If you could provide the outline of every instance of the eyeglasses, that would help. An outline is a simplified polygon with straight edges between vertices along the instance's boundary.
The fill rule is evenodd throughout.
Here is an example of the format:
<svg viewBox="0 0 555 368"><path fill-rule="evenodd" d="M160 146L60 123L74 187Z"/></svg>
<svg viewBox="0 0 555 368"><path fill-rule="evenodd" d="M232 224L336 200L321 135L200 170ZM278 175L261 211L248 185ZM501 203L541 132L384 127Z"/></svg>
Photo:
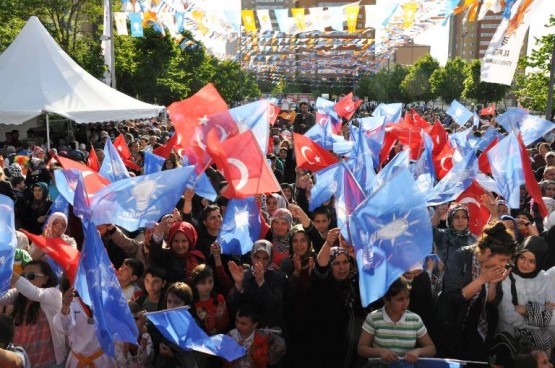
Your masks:
<svg viewBox="0 0 555 368"><path fill-rule="evenodd" d="M31 281L36 279L38 277L45 277L46 275L39 273L29 272L31 273L22 273L21 276Z"/></svg>

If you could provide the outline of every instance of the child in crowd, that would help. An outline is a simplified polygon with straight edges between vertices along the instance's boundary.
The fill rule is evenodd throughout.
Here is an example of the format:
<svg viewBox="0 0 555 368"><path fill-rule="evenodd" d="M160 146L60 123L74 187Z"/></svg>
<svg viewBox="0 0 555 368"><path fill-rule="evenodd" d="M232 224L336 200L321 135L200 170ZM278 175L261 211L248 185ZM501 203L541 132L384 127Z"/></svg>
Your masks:
<svg viewBox="0 0 555 368"><path fill-rule="evenodd" d="M122 265L118 269L116 274L126 300L134 300L142 295L142 291L140 287L136 284L137 279L141 277L143 273L144 267L142 263L136 259L132 258L128 258L124 260Z"/></svg>
<svg viewBox="0 0 555 368"><path fill-rule="evenodd" d="M154 354L153 343L149 333L147 332L146 323L146 319L140 309L139 304L129 300L128 305L132 314L139 331L139 335L137 344L121 343L116 343L116 361L119 367L142 368L148 366L152 360Z"/></svg>
<svg viewBox="0 0 555 368"><path fill-rule="evenodd" d="M224 296L213 292L214 282L214 272L211 267L205 264L202 264L195 267L192 273L192 287L195 300L195 310L201 326L209 336L227 332L229 328L229 314L226 302Z"/></svg>
<svg viewBox="0 0 555 368"><path fill-rule="evenodd" d="M269 357L269 337L261 333L256 330L259 323L259 316L254 305L248 304L243 304L238 309L236 314L235 323L236 328L230 331L229 335L242 346L247 350L247 354L243 357L234 361L224 363L224 367L229 368L263 368L268 367Z"/></svg>
<svg viewBox="0 0 555 368"><path fill-rule="evenodd" d="M12 317L4 314L0 314L0 367L13 367L30 368L31 366L29 359L25 351L22 347L13 345L13 339L15 332L14 321Z"/></svg>
<svg viewBox="0 0 555 368"><path fill-rule="evenodd" d="M140 296L136 301L142 309L148 312L157 311L163 309L163 303L164 301L163 294L167 281L167 275L164 269L154 266L150 266L145 272L145 287L146 295Z"/></svg>
<svg viewBox="0 0 555 368"><path fill-rule="evenodd" d="M383 298L385 304L383 308L370 313L363 324L358 346L358 354L365 358L380 358L387 363L391 363L402 357L408 363L415 363L419 357L433 357L436 353L435 346L428 333L420 317L416 314L407 310L409 304L411 287L407 280L401 277L392 284Z"/></svg>

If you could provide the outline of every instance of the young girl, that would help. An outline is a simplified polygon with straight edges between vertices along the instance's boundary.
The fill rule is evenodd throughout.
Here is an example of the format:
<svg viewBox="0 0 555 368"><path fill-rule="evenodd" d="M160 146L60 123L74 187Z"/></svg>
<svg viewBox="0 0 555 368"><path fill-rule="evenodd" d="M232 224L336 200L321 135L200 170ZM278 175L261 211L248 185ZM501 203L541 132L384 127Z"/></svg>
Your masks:
<svg viewBox="0 0 555 368"><path fill-rule="evenodd" d="M435 346L428 334L426 328L418 315L407 310L410 298L410 286L406 279L400 277L391 285L383 298L385 305L382 309L370 313L364 322L358 344L358 355L365 358L378 357L388 363L394 362L402 356L407 363L415 363L419 357L433 357L436 353ZM418 343L419 347L415 348Z"/></svg>
<svg viewBox="0 0 555 368"><path fill-rule="evenodd" d="M208 335L214 335L227 332L229 328L229 314L224 295L213 293L214 281L214 272L207 264L202 264L195 267L192 273L192 287L195 300L195 308L197 317L201 325Z"/></svg>

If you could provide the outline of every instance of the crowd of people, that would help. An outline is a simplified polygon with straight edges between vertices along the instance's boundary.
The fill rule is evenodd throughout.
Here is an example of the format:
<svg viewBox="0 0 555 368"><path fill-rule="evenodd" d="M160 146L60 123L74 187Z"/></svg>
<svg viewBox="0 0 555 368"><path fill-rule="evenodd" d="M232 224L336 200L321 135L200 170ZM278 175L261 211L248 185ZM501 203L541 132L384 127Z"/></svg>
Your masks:
<svg viewBox="0 0 555 368"><path fill-rule="evenodd" d="M169 142L174 128L158 119L82 125L87 139L47 150L39 146L26 146L12 130L1 145L0 193L13 199L18 241L10 290L0 298L0 366L31 367L358 367L383 365L402 359L411 364L424 357L441 357L493 363L509 367L532 367L549 364L555 341L555 286L555 157L555 142L550 134L529 150L550 216L543 218L522 186L520 208L511 210L503 199L484 194L482 203L490 212L490 220L478 238L469 231L470 216L468 208L462 203L446 203L430 209L434 238L433 253L392 283L384 297L368 306L362 306L354 247L340 235L333 198L311 212L309 205L314 176L296 165L292 133L305 133L316 121L308 103L301 103L294 119L283 113L269 129L273 144L267 156L282 191L256 196L263 224L260 238L244 256L223 254L217 240L228 200L220 195L214 203L186 189L172 211L144 229L133 232L109 223L97 227L139 332L137 343L117 343L115 358L104 353L94 331L94 312L80 297L67 276L58 274L50 258L19 229L48 238L58 238L80 251L84 237L79 218L49 209L59 194L53 172L61 168L55 158L61 156L85 163L92 147L101 165L105 142L123 134L135 165L144 166L144 153ZM243 358L230 362L199 352L186 350L167 340L145 317L143 313L175 308L188 306L197 323L208 335L227 334L248 351ZM217 192L226 184L224 177L213 167L206 170ZM162 171L181 167L180 158L173 151L163 164ZM445 113L429 109L420 112L431 122L444 119ZM452 132L464 127L445 121ZM129 170L133 176L142 174L142 170ZM485 128L476 128L474 134L481 135ZM348 140L348 128L342 131ZM402 149L398 143L392 152Z"/></svg>

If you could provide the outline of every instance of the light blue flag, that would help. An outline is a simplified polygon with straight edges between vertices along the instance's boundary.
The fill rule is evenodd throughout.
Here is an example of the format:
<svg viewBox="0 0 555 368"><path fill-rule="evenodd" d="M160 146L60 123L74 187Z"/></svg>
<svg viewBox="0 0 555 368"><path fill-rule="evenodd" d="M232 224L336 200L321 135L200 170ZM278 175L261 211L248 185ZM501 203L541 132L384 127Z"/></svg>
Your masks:
<svg viewBox="0 0 555 368"><path fill-rule="evenodd" d="M402 111L402 103L396 103L388 104L380 103L373 112L372 115L375 117L384 117L385 123L398 123L401 117Z"/></svg>
<svg viewBox="0 0 555 368"><path fill-rule="evenodd" d="M383 144L385 136L385 116L380 116L376 117L367 117L358 119L360 126L364 134L367 139L368 146L372 153L374 167L376 170L379 166L380 160L380 154Z"/></svg>
<svg viewBox="0 0 555 368"><path fill-rule="evenodd" d="M328 150L333 150L333 145L335 141L334 136L331 129L331 123L328 119L324 126L317 123L312 126L304 135L305 136L311 139L318 144Z"/></svg>
<svg viewBox="0 0 555 368"><path fill-rule="evenodd" d="M453 148L457 149L463 156L471 150L473 150L469 140L472 133L472 128L469 128L461 132L458 132L450 134L449 137L450 142Z"/></svg>
<svg viewBox="0 0 555 368"><path fill-rule="evenodd" d="M142 23L142 18L141 13L135 12L131 12L128 14L129 16L131 28L131 33L132 37L142 37L144 36Z"/></svg>
<svg viewBox="0 0 555 368"><path fill-rule="evenodd" d="M555 128L555 124L538 116L528 115L522 121L520 125L520 130L523 143L527 146L533 143L544 135L551 131Z"/></svg>
<svg viewBox="0 0 555 368"><path fill-rule="evenodd" d="M229 22L234 33L239 33L241 29L241 16L240 12L232 10L224 10L223 13L225 17Z"/></svg>
<svg viewBox="0 0 555 368"><path fill-rule="evenodd" d="M85 239L81 254L75 282L75 286L84 302L92 308L96 335L104 352L111 357L115 357L115 351L114 342L128 342L135 345L139 333L110 260L94 223L90 223L86 228Z"/></svg>
<svg viewBox="0 0 555 368"><path fill-rule="evenodd" d="M17 246L17 240L15 230L14 207L14 201L5 195L0 195L0 296L5 294L9 289L14 263L15 250Z"/></svg>
<svg viewBox="0 0 555 368"><path fill-rule="evenodd" d="M91 195L88 193L84 184L82 174L78 172L78 176L77 185L75 191L73 210L74 215L82 220L83 226L86 226L90 219L91 215L90 205L91 199Z"/></svg>
<svg viewBox="0 0 555 368"><path fill-rule="evenodd" d="M391 180L396 173L402 169L408 169L410 161L409 158L409 150L404 150L396 154L394 158L379 172L376 177L373 191L384 185L387 181Z"/></svg>
<svg viewBox="0 0 555 368"><path fill-rule="evenodd" d="M147 313L145 315L164 337L173 343L185 350L193 350L221 357L228 361L232 361L243 357L246 353L246 349L233 340L230 336L222 335L208 336L197 324L189 312L187 307L179 307L179 308Z"/></svg>
<svg viewBox="0 0 555 368"><path fill-rule="evenodd" d="M429 214L423 197L418 190L410 172L405 168L399 168L383 186L378 189L355 209L349 221L351 234L356 252L362 306L366 306L384 295L391 284L406 271L419 262L432 251L432 228Z"/></svg>
<svg viewBox="0 0 555 368"><path fill-rule="evenodd" d="M178 11L177 13L176 11L174 15L175 19L175 24L177 28L177 30L180 34L184 29L184 12Z"/></svg>
<svg viewBox="0 0 555 368"><path fill-rule="evenodd" d="M210 180L204 171L198 176L192 175L187 182L186 187L194 190L195 194L199 196L207 199L211 201L215 202L217 198L217 193L214 188Z"/></svg>
<svg viewBox="0 0 555 368"><path fill-rule="evenodd" d="M144 151L144 175L146 175L162 171L163 163L164 165L165 160L164 158L157 155L148 151Z"/></svg>
<svg viewBox="0 0 555 368"><path fill-rule="evenodd" d="M352 153L347 161L348 166L356 180L360 185L364 192L369 193L373 187L376 174L374 170L373 156L368 144L368 139L362 132L362 130L351 124L350 131L352 137L356 137L352 152Z"/></svg>
<svg viewBox="0 0 555 368"><path fill-rule="evenodd" d="M314 174L315 184L312 188L309 204L309 210L313 211L331 198L336 193L338 185L336 175L341 164L339 162L320 170Z"/></svg>
<svg viewBox="0 0 555 368"><path fill-rule="evenodd" d="M288 15L288 9L274 9L274 12L280 31L285 33L289 33L290 23L290 21Z"/></svg>
<svg viewBox="0 0 555 368"><path fill-rule="evenodd" d="M69 204L73 205L76 185L78 180L79 174L79 170L69 170L61 169L59 170L54 170L54 176L57 188L61 195L67 200Z"/></svg>
<svg viewBox="0 0 555 368"><path fill-rule="evenodd" d="M337 154L342 156L345 155L350 155L352 151L354 143L354 142L346 140L343 136L334 134L333 133L332 137L334 141L332 146L333 148L333 152Z"/></svg>
<svg viewBox="0 0 555 368"><path fill-rule="evenodd" d="M335 205L337 216L337 223L341 233L348 243L352 243L348 221L352 213L360 203L362 203L366 197L359 184L349 169L345 161L341 161L341 165L337 173L338 179L338 183L337 194L335 198Z"/></svg>
<svg viewBox="0 0 555 368"><path fill-rule="evenodd" d="M254 196L242 199L231 199L226 207L222 227L217 238L217 242L221 245L223 254L239 255L243 255L251 251L254 242L260 239L261 227L261 223L260 212Z"/></svg>
<svg viewBox="0 0 555 368"><path fill-rule="evenodd" d="M328 10L328 14L330 14L330 21L332 29L342 32L344 29L343 23L345 19L344 12L342 8L340 7L329 7Z"/></svg>
<svg viewBox="0 0 555 368"><path fill-rule="evenodd" d="M496 182L501 194L505 199L511 208L520 208L520 186L525 183L524 174L518 140L514 132L512 132L487 152L488 158L492 172L493 177Z"/></svg>
<svg viewBox="0 0 555 368"><path fill-rule="evenodd" d="M334 108L335 103L332 101L319 97L318 97L315 104L315 108L321 113L326 114L336 119L339 119L336 112Z"/></svg>
<svg viewBox="0 0 555 368"><path fill-rule="evenodd" d="M194 174L194 166L187 166L152 174L140 176L114 182L95 193L91 203L92 212L91 220L98 224L114 224L122 227L131 232L145 226L149 221L156 221L165 214L171 213L185 189L190 176Z"/></svg>
<svg viewBox="0 0 555 368"><path fill-rule="evenodd" d="M478 173L478 162L475 151L471 150L465 155L461 161L456 164L426 196L427 206L435 206L444 203L450 202L454 200L472 184L472 182Z"/></svg>
<svg viewBox="0 0 555 368"><path fill-rule="evenodd" d="M230 109L229 113L237 124L239 129L239 133L243 133L247 130L251 130L263 154L264 154L268 151L269 133L268 113L269 101L265 100L258 101Z"/></svg>
<svg viewBox="0 0 555 368"><path fill-rule="evenodd" d="M496 117L495 121L499 124L508 132L514 131L519 129L522 121L529 115L528 111L521 108L509 108L506 112Z"/></svg>
<svg viewBox="0 0 555 368"><path fill-rule="evenodd" d="M100 168L99 173L101 175L112 182L125 179L130 178L130 175L116 149L113 145L110 139L107 139L104 149L104 153L105 157Z"/></svg>
<svg viewBox="0 0 555 368"><path fill-rule="evenodd" d="M473 148L480 151L484 151L491 142L497 137L498 137L500 141L503 137L497 130L492 127L488 127L487 129L480 139L476 141L476 142L473 146Z"/></svg>
<svg viewBox="0 0 555 368"><path fill-rule="evenodd" d="M467 109L464 105L460 104L457 100L453 100L450 106L445 112L452 117L453 121L455 121L458 125L462 126L467 123L470 118L472 118L472 112Z"/></svg>
<svg viewBox="0 0 555 368"><path fill-rule="evenodd" d="M432 156L433 146L433 142L430 136L422 130L421 133L424 145L424 149L417 161L410 168L412 174L416 182L416 186L420 192L424 194L432 190L436 179Z"/></svg>

